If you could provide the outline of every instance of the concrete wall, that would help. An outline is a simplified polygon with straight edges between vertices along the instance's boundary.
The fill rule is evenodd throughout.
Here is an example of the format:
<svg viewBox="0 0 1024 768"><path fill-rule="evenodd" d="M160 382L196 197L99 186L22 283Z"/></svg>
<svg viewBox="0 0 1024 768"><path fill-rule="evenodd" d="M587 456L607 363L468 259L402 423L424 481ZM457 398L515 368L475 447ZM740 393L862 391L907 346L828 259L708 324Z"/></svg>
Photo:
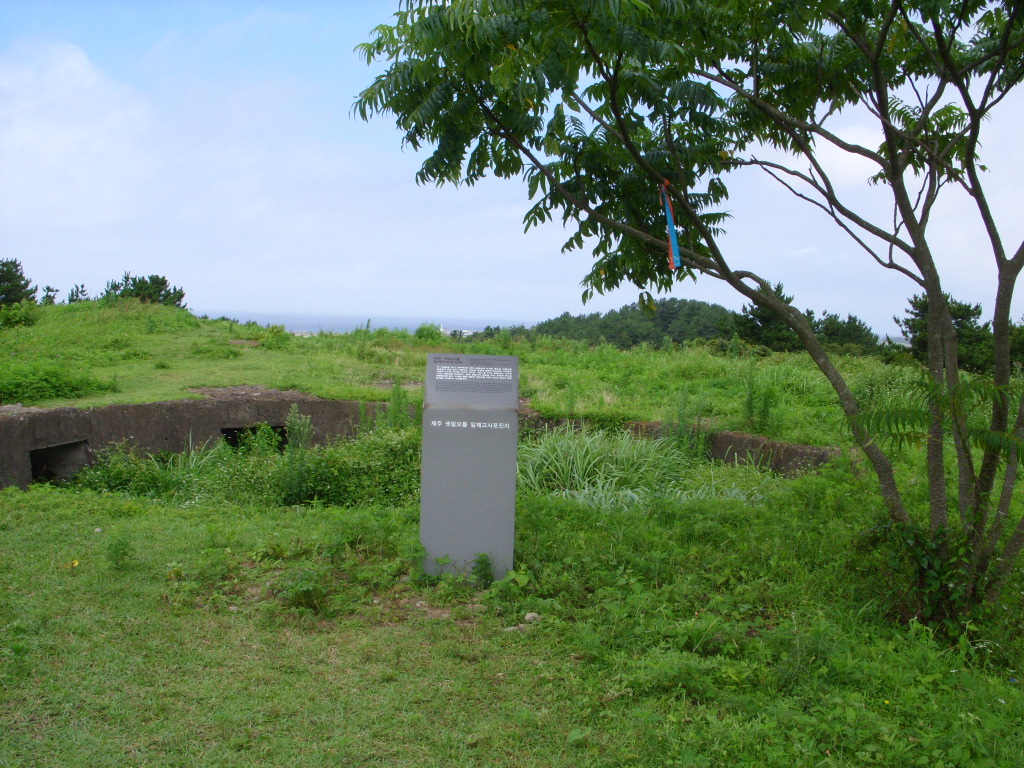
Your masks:
<svg viewBox="0 0 1024 768"><path fill-rule="evenodd" d="M92 452L113 443L128 441L144 452L181 451L192 445L220 440L224 430L247 428L262 423L284 427L291 404L297 404L300 413L311 417L314 443L353 434L358 424L360 405L355 402L312 399L303 394L262 393L259 397L228 397L100 407L89 409L64 408L44 409L7 406L0 408L0 488L10 485L27 486L33 479L33 463L36 475L64 479L77 471ZM370 403L364 407L371 414L386 405Z"/></svg>

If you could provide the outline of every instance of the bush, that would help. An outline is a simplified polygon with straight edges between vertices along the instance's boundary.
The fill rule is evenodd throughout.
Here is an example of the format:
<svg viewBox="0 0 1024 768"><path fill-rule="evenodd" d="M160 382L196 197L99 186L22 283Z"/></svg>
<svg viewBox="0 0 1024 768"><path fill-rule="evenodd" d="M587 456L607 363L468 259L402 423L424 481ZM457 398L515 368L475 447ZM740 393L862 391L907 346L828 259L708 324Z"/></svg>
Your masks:
<svg viewBox="0 0 1024 768"><path fill-rule="evenodd" d="M94 462L86 467L75 476L75 484L91 490L120 492L132 496L156 498L170 498L182 489L187 478L172 465L166 465L148 456L142 456L129 443L123 442L99 451Z"/></svg>
<svg viewBox="0 0 1024 768"><path fill-rule="evenodd" d="M34 302L25 301L6 305L0 305L0 328L32 325L36 322L37 316L36 306Z"/></svg>
<svg viewBox="0 0 1024 768"><path fill-rule="evenodd" d="M425 323L417 327L413 335L417 341L428 343L435 343L448 339L439 325L431 323Z"/></svg>
<svg viewBox="0 0 1024 768"><path fill-rule="evenodd" d="M82 397L96 393L117 391L116 384L99 380L87 374L76 374L54 365L30 363L31 364L14 364L0 371L0 403L10 403L35 404L50 400Z"/></svg>
<svg viewBox="0 0 1024 768"><path fill-rule="evenodd" d="M297 405L293 403L290 408L286 423L287 441L283 459L277 462L275 469L275 483L279 489L283 503L287 505L298 505L313 500L315 496L310 481L310 442L312 435L311 416L299 414Z"/></svg>
<svg viewBox="0 0 1024 768"><path fill-rule="evenodd" d="M420 484L420 436L418 431L410 429L405 431L379 430L362 434L354 440L337 443L310 456L308 460L310 495L325 503L351 507L367 505L386 506L400 506L414 501L418 496Z"/></svg>

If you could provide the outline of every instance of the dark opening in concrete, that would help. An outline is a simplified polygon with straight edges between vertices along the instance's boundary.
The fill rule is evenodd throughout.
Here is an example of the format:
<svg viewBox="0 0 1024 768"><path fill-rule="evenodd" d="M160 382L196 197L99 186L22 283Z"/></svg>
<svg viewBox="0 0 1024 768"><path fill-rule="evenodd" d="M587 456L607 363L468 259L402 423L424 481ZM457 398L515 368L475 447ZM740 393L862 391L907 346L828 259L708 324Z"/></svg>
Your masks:
<svg viewBox="0 0 1024 768"><path fill-rule="evenodd" d="M287 443L287 435L285 426L269 425L258 425L256 426L236 427L222 428L220 431L223 438L231 447L236 448L240 447L245 440L253 436L260 428L268 426L279 438L278 446L282 451Z"/></svg>
<svg viewBox="0 0 1024 768"><path fill-rule="evenodd" d="M68 480L84 467L87 461L88 441L84 440L43 448L30 450L31 478L33 482L44 482L54 480Z"/></svg>

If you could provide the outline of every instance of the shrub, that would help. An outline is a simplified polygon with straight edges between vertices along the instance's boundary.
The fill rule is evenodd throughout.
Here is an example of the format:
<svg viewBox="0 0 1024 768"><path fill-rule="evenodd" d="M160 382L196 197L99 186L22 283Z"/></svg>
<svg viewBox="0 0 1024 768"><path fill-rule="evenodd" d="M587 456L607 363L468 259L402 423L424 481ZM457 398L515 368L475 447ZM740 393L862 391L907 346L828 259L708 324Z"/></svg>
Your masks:
<svg viewBox="0 0 1024 768"><path fill-rule="evenodd" d="M309 447L312 435L311 418L307 415L300 414L297 405L292 403L286 422L287 441L283 458L277 462L275 469L275 483L280 491L282 502L287 505L294 505L306 503L314 498L309 469L310 465Z"/></svg>
<svg viewBox="0 0 1024 768"><path fill-rule="evenodd" d="M417 327L413 335L417 341L429 343L435 343L446 339L447 337L439 325L431 323L425 323Z"/></svg>
<svg viewBox="0 0 1024 768"><path fill-rule="evenodd" d="M418 497L420 478L420 437L418 431L410 429L405 431L380 430L362 434L354 440L339 442L309 457L309 483L310 495L325 503L343 506L377 505L382 506L398 506L409 503Z"/></svg>
<svg viewBox="0 0 1024 768"><path fill-rule="evenodd" d="M0 372L0 403L14 403L33 404L50 400L82 397L96 393L117 391L116 385L111 382L104 382L87 374L71 372L52 364L13 364Z"/></svg>
<svg viewBox="0 0 1024 768"><path fill-rule="evenodd" d="M170 498L183 487L185 480L183 473L170 466L165 466L151 457L140 455L135 448L125 441L97 452L96 460L78 473L75 478L75 484L91 490L120 492L128 495L155 498Z"/></svg>
<svg viewBox="0 0 1024 768"><path fill-rule="evenodd" d="M258 336L258 340L261 347L270 350L279 350L287 348L290 344L294 337L291 333L287 331L283 325L268 325Z"/></svg>
<svg viewBox="0 0 1024 768"><path fill-rule="evenodd" d="M0 328L22 326L31 326L36 322L37 316L36 306L34 302L25 301L6 305L0 305Z"/></svg>

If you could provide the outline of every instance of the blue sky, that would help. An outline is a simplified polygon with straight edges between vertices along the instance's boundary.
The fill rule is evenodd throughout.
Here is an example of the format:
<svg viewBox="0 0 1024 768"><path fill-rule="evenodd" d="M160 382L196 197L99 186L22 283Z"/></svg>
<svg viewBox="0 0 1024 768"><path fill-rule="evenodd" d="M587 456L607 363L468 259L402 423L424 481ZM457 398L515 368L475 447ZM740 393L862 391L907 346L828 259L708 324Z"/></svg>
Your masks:
<svg viewBox="0 0 1024 768"><path fill-rule="evenodd" d="M636 290L624 289L582 305L580 280L589 268L587 252L559 252L565 234L557 223L523 234L526 193L522 183L490 180L471 188L418 187L412 178L422 158L401 148L398 132L384 119L367 124L351 117L351 103L376 72L352 50L397 7L395 0L336 2L147 2L0 0L0 258L18 258L32 281L66 291L82 282L94 293L123 272L164 275L186 289L189 307L208 314L303 313L374 317L464 318L491 323L534 322L560 314L605 311L636 300ZM883 333L895 333L890 317L902 312L914 286L876 267L816 213L789 200L768 179L753 175L732 186L729 248L739 263L785 285L798 307L857 314ZM992 268L973 252L978 230L955 200L940 211L949 289L957 298L988 305ZM1024 110L1017 99L993 122L985 147L998 195L997 213L1019 239L1024 169L1014 128ZM743 300L705 279L677 287L672 296L710 300L738 310ZM866 168L836 165L850 190L872 208Z"/></svg>

